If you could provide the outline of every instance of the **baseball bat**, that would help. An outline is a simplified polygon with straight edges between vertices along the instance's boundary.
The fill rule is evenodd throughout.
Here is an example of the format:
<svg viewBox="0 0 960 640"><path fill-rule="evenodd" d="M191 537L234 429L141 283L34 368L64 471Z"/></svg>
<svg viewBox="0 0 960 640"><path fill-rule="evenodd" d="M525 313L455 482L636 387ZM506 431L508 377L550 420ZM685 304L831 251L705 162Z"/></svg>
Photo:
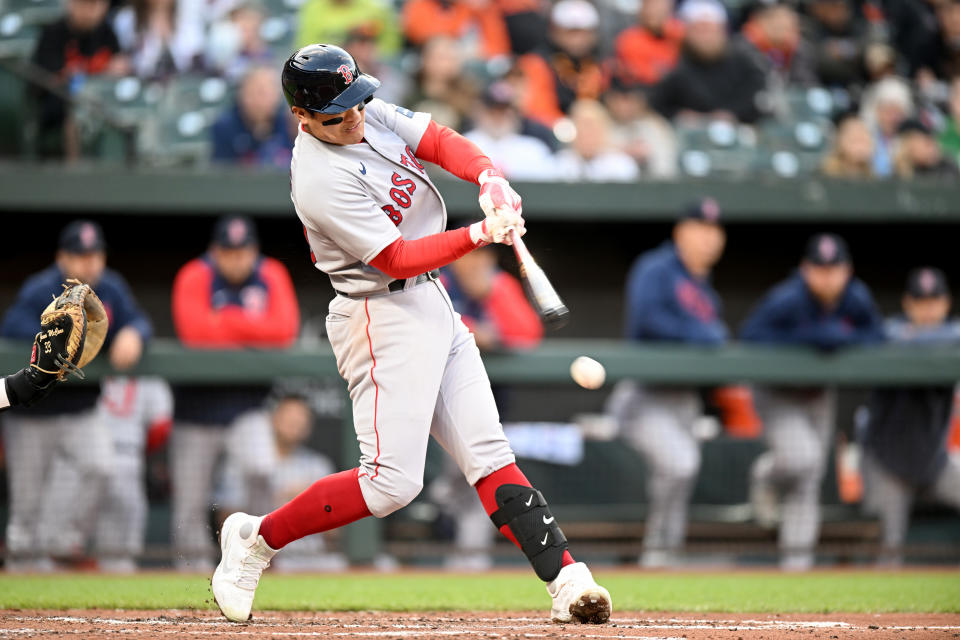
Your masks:
<svg viewBox="0 0 960 640"><path fill-rule="evenodd" d="M514 229L510 229L511 238L519 266L522 283L532 304L546 325L554 329L564 326L568 320L569 311L550 282L544 271L536 262L519 235Z"/></svg>

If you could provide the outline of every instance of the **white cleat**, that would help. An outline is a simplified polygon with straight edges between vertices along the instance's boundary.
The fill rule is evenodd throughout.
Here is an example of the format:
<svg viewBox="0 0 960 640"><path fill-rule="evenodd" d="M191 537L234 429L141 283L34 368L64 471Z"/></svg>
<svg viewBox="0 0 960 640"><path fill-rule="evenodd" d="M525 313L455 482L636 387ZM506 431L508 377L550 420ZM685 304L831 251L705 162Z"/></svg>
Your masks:
<svg viewBox="0 0 960 640"><path fill-rule="evenodd" d="M545 586L553 601L551 617L554 622L564 623L571 622L598 624L606 623L612 611L612 602L609 592L595 582L589 569L584 563L579 562L563 567L555 579Z"/></svg>
<svg viewBox="0 0 960 640"><path fill-rule="evenodd" d="M250 619L256 588L264 570L270 565L270 561L277 552L269 547L258 533L262 518L238 512L231 515L225 520L221 528L220 541L222 556L211 580L211 585L214 598L223 615L229 620L236 622L244 622Z"/></svg>

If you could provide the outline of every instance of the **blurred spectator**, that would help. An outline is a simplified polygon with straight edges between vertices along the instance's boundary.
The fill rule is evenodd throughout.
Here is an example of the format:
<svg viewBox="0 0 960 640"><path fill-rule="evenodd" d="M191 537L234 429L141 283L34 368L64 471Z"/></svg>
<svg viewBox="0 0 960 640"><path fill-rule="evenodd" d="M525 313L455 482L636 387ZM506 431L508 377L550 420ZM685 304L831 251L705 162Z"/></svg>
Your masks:
<svg viewBox="0 0 960 640"><path fill-rule="evenodd" d="M900 563L901 549L906 536L912 504L916 497L927 495L960 510L960 461L948 457L946 442L950 425L954 393L953 384L939 387L910 387L875 390L868 401L868 413L860 438L864 451L864 504L867 510L879 515L883 526L882 545L885 553L881 561ZM960 345L960 321L948 319L951 298L946 277L939 269L924 267L910 272L902 300L903 316L887 320L886 333L889 341L923 348Z"/></svg>
<svg viewBox="0 0 960 640"><path fill-rule="evenodd" d="M861 108L861 116L870 128L874 139L873 173L878 177L890 177L894 172L893 155L898 129L901 123L913 113L914 105L909 86L902 79L887 76L869 88L865 94Z"/></svg>
<svg viewBox="0 0 960 640"><path fill-rule="evenodd" d="M543 9L545 3L541 0L494 0L503 17L508 34L512 53L517 56L522 55L544 44L547 30L547 23Z"/></svg>
<svg viewBox="0 0 960 640"><path fill-rule="evenodd" d="M479 91L475 80L464 68L463 53L457 41L446 36L436 36L426 43L421 52L419 69L415 77L415 86L405 102L413 110L431 113L433 119L440 124L457 130L461 129L463 122L470 114Z"/></svg>
<svg viewBox="0 0 960 640"><path fill-rule="evenodd" d="M326 43L340 46L345 42L350 31L360 27L371 29L376 35L380 52L385 56L393 56L400 51L401 39L397 17L391 5L375 0L307 0L301 7L298 18L299 26L296 37L296 46L300 47L315 43Z"/></svg>
<svg viewBox="0 0 960 640"><path fill-rule="evenodd" d="M7 570L38 570L44 568L46 554L68 558L82 550L93 523L89 516L96 506L113 470L113 449L110 434L104 422L98 419L95 410L99 393L98 386L65 383L45 402L29 409L10 409L4 415L4 439L10 495L10 513L6 534ZM110 324L102 352L114 370L123 371L136 365L152 332L150 321L139 308L123 276L106 267L106 245L101 227L92 221L78 220L67 225L60 234L55 264L27 279L3 320L0 336L31 341L37 332L37 319L68 278L75 278L95 288L107 311ZM67 452L79 478L78 482L53 485L49 483L50 461L57 451Z"/></svg>
<svg viewBox="0 0 960 640"><path fill-rule="evenodd" d="M287 348L295 341L299 327L299 308L289 274L281 263L260 253L256 230L250 218L225 215L217 221L208 253L183 265L173 282L172 311L175 330L183 345L195 348ZM175 409L170 452L173 524L172 534L178 569L197 571L210 568L211 538L208 527L208 510L212 497L212 481L215 464L226 445L228 427L239 415L260 405L269 390L261 387L235 385L228 387L178 385L174 387Z"/></svg>
<svg viewBox="0 0 960 640"><path fill-rule="evenodd" d="M202 54L199 44L188 30L179 31L177 19L177 0L132 0L130 5L118 11L113 22L122 50L129 55L133 73L144 79L164 79L199 67L202 59Z"/></svg>
<svg viewBox="0 0 960 640"><path fill-rule="evenodd" d="M218 484L218 509L225 515L239 510L254 513L267 513L291 500L319 478L335 472L335 465L326 457L304 445L312 432L314 417L307 396L301 392L281 387L272 393L265 405L239 416L227 436L225 460ZM283 571L326 570L341 570L347 568L349 562L340 554L326 552L325 535L312 535L294 542L286 547L283 560L279 557L272 563L275 569Z"/></svg>
<svg viewBox="0 0 960 640"><path fill-rule="evenodd" d="M663 179L676 177L678 151L676 137L670 124L661 116L649 108L646 93L639 89L633 89L625 87L615 80L610 88L604 95L604 102L615 123L611 133L611 140L614 146L630 155L640 168L641 173L652 178Z"/></svg>
<svg viewBox="0 0 960 640"><path fill-rule="evenodd" d="M890 41L893 47L906 64L907 75L912 78L924 67L929 67L931 59L936 57L936 43L938 39L938 26L935 8L938 0L886 0L883 4L883 9L890 32Z"/></svg>
<svg viewBox="0 0 960 640"><path fill-rule="evenodd" d="M723 253L726 237L720 222L720 209L714 200L707 198L689 206L673 228L673 239L639 257L628 274L626 295L626 338L641 341L718 345L727 341L728 331L722 319L721 300L709 281L711 271ZM647 487L649 508L645 524L642 564L651 568L673 564L685 541L688 503L700 465L699 447L693 432L693 424L702 411L699 392L693 388L640 385L628 380L618 384L608 401L606 411L618 420L627 443L644 457L648 471Z"/></svg>
<svg viewBox="0 0 960 640"><path fill-rule="evenodd" d="M376 31L369 25L363 25L352 30L348 33L343 46L354 58L358 66L363 72L374 76L382 83L376 92L377 97L391 104L398 104L402 103L409 90L407 75L383 61L376 36Z"/></svg>
<svg viewBox="0 0 960 640"><path fill-rule="evenodd" d="M627 86L637 84L647 86L655 84L677 64L683 39L684 29L683 23L673 16L674 0L644 0L640 5L637 17L637 23L622 31L615 41L616 68L615 75Z"/></svg>
<svg viewBox="0 0 960 640"><path fill-rule="evenodd" d="M552 8L547 44L540 48L519 58L518 66L525 79L523 110L530 117L550 126L567 113L574 102L579 99L598 99L607 86L607 75L600 63L597 48L599 15L594 5L586 0L560 0Z"/></svg>
<svg viewBox="0 0 960 640"><path fill-rule="evenodd" d="M952 160L944 157L936 139L929 128L918 119L908 119L901 123L894 163L896 175L903 178L925 177L947 179L954 179L959 176L957 166Z"/></svg>
<svg viewBox="0 0 960 640"><path fill-rule="evenodd" d="M595 100L579 100L571 107L570 116L576 132L569 148L559 151L556 156L557 177L569 182L583 181L598 182L629 182L637 179L639 175L638 167L632 157L614 147L611 141L612 129L612 122L604 106Z"/></svg>
<svg viewBox="0 0 960 640"><path fill-rule="evenodd" d="M102 499L92 513L85 514L85 519L93 525L94 544L98 570L113 573L133 573L137 567L136 558L143 553L147 521L148 505L144 476L145 453L162 447L169 435L172 421L172 397L167 382L157 378L110 377L103 380L102 391L97 408L97 419L105 424L111 437L113 446L112 471ZM53 461L50 484L54 486L75 486L83 482L72 456L59 452Z"/></svg>
<svg viewBox="0 0 960 640"><path fill-rule="evenodd" d="M861 84L865 79L865 52L868 36L868 30L866 22L856 11L852 0L812 0L806 4L806 15L802 25L802 30L807 46L811 47L815 63L815 71L820 84L831 87L844 87Z"/></svg>
<svg viewBox="0 0 960 640"><path fill-rule="evenodd" d="M543 329L539 317L527 300L520 284L515 277L499 269L497 265L497 253L492 247L473 251L452 263L444 270L441 279L448 292L454 307L473 334L479 348L483 351L505 348L510 349L528 349L537 346L542 337Z"/></svg>
<svg viewBox="0 0 960 640"><path fill-rule="evenodd" d="M910 79L919 80L925 74L931 74L943 79L948 79L960 73L960 4L952 0L941 1L935 0L893 0L885 10L892 30L892 42L895 48L906 60Z"/></svg>
<svg viewBox="0 0 960 640"><path fill-rule="evenodd" d="M291 130L295 125L282 98L275 69L260 66L250 69L240 84L234 105L222 114L213 125L211 131L213 142L213 160L251 166L269 166L281 169L289 169L293 143L293 134Z"/></svg>
<svg viewBox="0 0 960 640"><path fill-rule="evenodd" d="M873 164L874 144L873 139L867 126L862 119L854 115L848 115L840 121L837 127L834 145L824 158L821 168L824 175L836 178L873 178Z"/></svg>
<svg viewBox="0 0 960 640"><path fill-rule="evenodd" d="M505 23L498 7L493 0L408 0L403 5L403 29L407 40L416 47L421 47L434 37L445 36L458 41L467 59L491 59L510 54L510 42Z"/></svg>
<svg viewBox="0 0 960 640"><path fill-rule="evenodd" d="M809 86L817 83L813 53L801 37L799 18L794 7L783 2L760 3L742 28L742 36L738 41L738 47L751 56L758 65L765 70L769 78L781 85L794 85Z"/></svg>
<svg viewBox="0 0 960 640"><path fill-rule="evenodd" d="M769 451L756 460L751 471L751 495L757 520L764 524L774 524L778 518L776 511L779 500L781 567L787 570L807 570L814 564L813 550L819 533L819 489L835 427L836 401L835 388L795 388L769 387L756 389L756 405L762 420ZM843 239L833 234L817 234L809 240L799 271L767 293L743 324L741 337L744 341L808 346L827 351L850 345L878 342L883 339L882 320L867 286L854 276L849 250Z"/></svg>
<svg viewBox="0 0 960 640"><path fill-rule="evenodd" d="M960 164L960 76L956 76L950 85L949 104L949 115L939 138L939 142L942 149L951 159Z"/></svg>
<svg viewBox="0 0 960 640"><path fill-rule="evenodd" d="M206 47L206 63L208 67L230 81L235 82L244 77L251 68L258 65L271 66L274 56L260 34L265 16L265 8L255 0L240 0L225 16L211 25Z"/></svg>
<svg viewBox="0 0 960 640"><path fill-rule="evenodd" d="M465 133L466 137L475 143L510 180L551 181L557 177L552 150L540 139L522 133L523 118L514 102L515 93L510 85L504 82L497 82L488 87L482 102L475 111L474 129Z"/></svg>
<svg viewBox="0 0 960 640"><path fill-rule="evenodd" d="M765 87L764 72L748 55L729 45L727 33L727 15L724 6L717 0L687 0L679 11L686 26L685 38L681 58L676 68L662 79L651 94L651 105L666 118L707 116L736 120L747 123L756 122L762 115L756 99Z"/></svg>
<svg viewBox="0 0 960 640"><path fill-rule="evenodd" d="M129 68L129 61L120 54L120 46L114 31L106 17L109 4L108 0L67 0L63 17L42 28L31 62L56 77L51 79L58 88L72 94L81 89L86 75L121 74ZM64 101L51 92L39 91L36 117L38 134L37 151L41 157L55 157L64 156L69 159L76 159L80 153L78 136Z"/></svg>

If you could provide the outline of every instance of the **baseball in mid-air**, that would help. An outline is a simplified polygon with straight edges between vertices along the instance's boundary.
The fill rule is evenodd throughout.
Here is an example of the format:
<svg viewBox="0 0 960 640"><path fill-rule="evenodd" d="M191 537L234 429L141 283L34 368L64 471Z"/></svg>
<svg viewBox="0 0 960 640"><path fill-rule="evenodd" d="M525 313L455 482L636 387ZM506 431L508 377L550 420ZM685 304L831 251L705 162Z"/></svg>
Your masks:
<svg viewBox="0 0 960 640"><path fill-rule="evenodd" d="M604 383L606 376L606 372L604 366L598 361L586 356L578 356L572 363L570 367L570 372L571 376L576 383L583 388L592 390L600 388Z"/></svg>

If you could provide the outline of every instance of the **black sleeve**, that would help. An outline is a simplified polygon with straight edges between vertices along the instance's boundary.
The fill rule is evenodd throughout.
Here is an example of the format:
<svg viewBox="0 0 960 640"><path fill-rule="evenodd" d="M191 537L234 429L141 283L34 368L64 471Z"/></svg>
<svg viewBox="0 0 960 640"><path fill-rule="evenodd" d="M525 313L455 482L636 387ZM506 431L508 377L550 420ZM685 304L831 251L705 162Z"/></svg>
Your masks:
<svg viewBox="0 0 960 640"><path fill-rule="evenodd" d="M757 105L757 95L766 88L766 81L764 71L749 57L740 53L737 67L741 70L737 75L741 77L740 87L730 108L739 122L751 124L760 118L762 114Z"/></svg>
<svg viewBox="0 0 960 640"><path fill-rule="evenodd" d="M38 40L32 59L35 64L52 73L58 73L64 66L64 51L63 32L58 22L43 28Z"/></svg>
<svg viewBox="0 0 960 640"><path fill-rule="evenodd" d="M664 77L655 85L650 97L650 103L653 109L668 120L673 118L679 109L677 103L678 101L677 90L682 80L677 67Z"/></svg>

